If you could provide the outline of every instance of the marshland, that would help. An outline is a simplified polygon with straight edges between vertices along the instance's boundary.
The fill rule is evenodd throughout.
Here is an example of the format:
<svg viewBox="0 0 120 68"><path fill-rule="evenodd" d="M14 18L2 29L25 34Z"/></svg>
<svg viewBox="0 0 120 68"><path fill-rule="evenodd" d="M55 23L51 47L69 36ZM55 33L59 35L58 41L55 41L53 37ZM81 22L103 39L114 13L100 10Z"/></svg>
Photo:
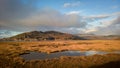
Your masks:
<svg viewBox="0 0 120 68"><path fill-rule="evenodd" d="M120 68L120 0L0 0L0 68Z"/></svg>
<svg viewBox="0 0 120 68"><path fill-rule="evenodd" d="M1 62L0 65L1 65L1 68L9 67L9 68L30 68L30 67L33 68L33 67L36 67L36 68L72 68L74 66L75 68L78 68L81 67L81 68L99 68L99 67L110 67L113 66L118 66L119 67L120 65L119 64L120 63L120 45L119 45L120 43L119 40L66 40L66 41L64 40L64 41L36 41L36 42L0 42L0 61ZM63 52L64 53L64 55L61 55L59 57L56 57L55 55L53 55L53 57L52 58L45 58L43 59L41 57L45 57L47 55L48 56L55 53ZM21 57L28 54L30 54L31 52L33 52L33 55L31 55L32 56L36 55L38 57L34 58L31 57L32 59L31 60L27 60L23 57ZM79 55L82 54L82 52L89 52L89 51L92 51L93 54L90 55ZM74 54L74 55L65 55L65 54L70 54L69 52L77 53L76 55ZM104 52L99 54L99 53L94 53L95 51L97 52ZM44 53L40 56L39 53ZM29 58L30 57L30 55L25 58ZM45 56L42 56L42 55L47 54ZM38 54L34 54L34 53L38 53ZM37 59L37 58L41 58L41 59ZM67 53L64 53L64 52L67 52ZM118 52L118 53L115 53L115 52ZM80 53L79 51L81 51ZM59 54L57 54L58 56Z"/></svg>

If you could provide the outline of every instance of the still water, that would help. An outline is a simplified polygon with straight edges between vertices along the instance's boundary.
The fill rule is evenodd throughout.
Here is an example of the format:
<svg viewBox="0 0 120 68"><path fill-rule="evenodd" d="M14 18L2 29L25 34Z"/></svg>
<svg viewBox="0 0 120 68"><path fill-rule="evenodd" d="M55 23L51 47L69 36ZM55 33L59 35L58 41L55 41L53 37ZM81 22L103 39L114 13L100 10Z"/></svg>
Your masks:
<svg viewBox="0 0 120 68"><path fill-rule="evenodd" d="M29 52L29 54L26 54L20 55L22 58L28 61L29 60L33 60L46 59L58 58L62 56L88 56L97 54L101 55L111 53L116 53L120 54L120 52L119 51L113 52L109 52L95 51L63 51L63 52L49 53L51 54L37 52Z"/></svg>

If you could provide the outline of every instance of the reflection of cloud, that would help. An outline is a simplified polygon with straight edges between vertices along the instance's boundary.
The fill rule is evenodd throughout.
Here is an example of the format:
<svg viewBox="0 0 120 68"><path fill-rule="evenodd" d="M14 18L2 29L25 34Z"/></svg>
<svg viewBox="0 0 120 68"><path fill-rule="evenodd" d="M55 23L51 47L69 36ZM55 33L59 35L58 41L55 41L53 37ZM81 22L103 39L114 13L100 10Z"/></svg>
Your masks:
<svg viewBox="0 0 120 68"><path fill-rule="evenodd" d="M89 56L87 55L92 55L97 54L97 51L87 51L86 50L85 55Z"/></svg>
<svg viewBox="0 0 120 68"><path fill-rule="evenodd" d="M95 55L96 54L101 55L102 54L106 54L106 52L96 51L86 51L85 54L86 56L91 55Z"/></svg>

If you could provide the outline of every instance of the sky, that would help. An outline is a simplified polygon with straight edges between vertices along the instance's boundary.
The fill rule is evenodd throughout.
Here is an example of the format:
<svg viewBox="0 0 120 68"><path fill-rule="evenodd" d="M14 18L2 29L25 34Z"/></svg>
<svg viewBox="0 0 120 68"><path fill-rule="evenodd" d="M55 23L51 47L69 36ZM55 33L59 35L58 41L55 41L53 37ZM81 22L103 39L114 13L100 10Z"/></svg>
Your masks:
<svg viewBox="0 0 120 68"><path fill-rule="evenodd" d="M74 34L87 34L106 35L120 35L120 0L0 0L0 38L8 37L19 34L24 32L35 31L35 30L40 31L57 31Z"/></svg>

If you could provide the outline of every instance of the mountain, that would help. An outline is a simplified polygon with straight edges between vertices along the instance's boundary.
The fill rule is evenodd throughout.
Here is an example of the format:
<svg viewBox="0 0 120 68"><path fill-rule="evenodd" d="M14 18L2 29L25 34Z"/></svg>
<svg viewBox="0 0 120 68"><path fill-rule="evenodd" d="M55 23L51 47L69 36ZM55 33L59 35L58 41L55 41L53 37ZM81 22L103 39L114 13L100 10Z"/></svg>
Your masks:
<svg viewBox="0 0 120 68"><path fill-rule="evenodd" d="M84 38L88 40L120 40L120 35L112 35L104 36L100 35L88 34L77 34L77 36Z"/></svg>
<svg viewBox="0 0 120 68"><path fill-rule="evenodd" d="M0 39L0 41L35 41L50 40L120 40L120 35L114 35L102 36L91 34L76 34L74 35L66 33L62 33L57 31L48 31L44 32L40 31L30 31L32 32L27 32L20 34L17 35L12 37Z"/></svg>
<svg viewBox="0 0 120 68"><path fill-rule="evenodd" d="M1 41L35 41L48 40L83 40L84 38L70 34L66 33L63 33L55 31L48 31L44 32L40 31L30 31L32 32L27 32L20 34L17 35L12 37L1 39Z"/></svg>

